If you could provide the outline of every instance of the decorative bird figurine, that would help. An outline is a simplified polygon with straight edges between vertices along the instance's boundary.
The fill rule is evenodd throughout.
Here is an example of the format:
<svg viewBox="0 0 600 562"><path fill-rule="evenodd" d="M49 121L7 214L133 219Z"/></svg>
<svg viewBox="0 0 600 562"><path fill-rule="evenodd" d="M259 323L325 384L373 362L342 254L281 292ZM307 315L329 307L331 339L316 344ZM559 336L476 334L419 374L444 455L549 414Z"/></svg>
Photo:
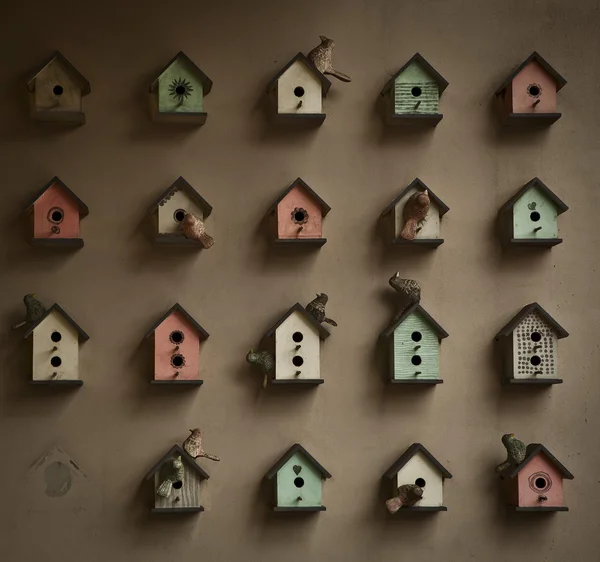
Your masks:
<svg viewBox="0 0 600 562"><path fill-rule="evenodd" d="M521 464L524 460L526 455L526 445L521 441L515 437L513 433L502 435L502 441L507 451L507 460L501 464L496 468L496 472L500 472L509 467L509 466Z"/></svg>
<svg viewBox="0 0 600 562"><path fill-rule="evenodd" d="M317 322L321 323L325 322L333 326L338 326L338 324L333 320L327 317L326 314L325 308L328 301L328 295L324 293L319 293L316 298L312 301L305 307L307 312L317 320Z"/></svg>
<svg viewBox="0 0 600 562"><path fill-rule="evenodd" d="M190 434L183 443L184 450L194 459L202 457L215 461L220 461L219 457L204 452L202 445L202 438L203 440L202 431L198 428L194 429L190 429Z"/></svg>
<svg viewBox="0 0 600 562"><path fill-rule="evenodd" d="M422 498L423 494L423 489L415 484L406 484L399 487L397 496L386 501L385 504L389 512L392 514L396 513L402 506L412 506Z"/></svg>
<svg viewBox="0 0 600 562"><path fill-rule="evenodd" d="M26 309L25 321L19 323L13 326L12 329L17 329L23 326L33 324L39 321L46 314L47 310L45 306L37 299L35 294L26 294L23 299Z"/></svg>
<svg viewBox="0 0 600 562"><path fill-rule="evenodd" d="M262 386L265 388L269 378L275 367L275 358L269 351L255 351L251 348L246 357L248 363L259 366L263 372L264 377Z"/></svg>
<svg viewBox="0 0 600 562"><path fill-rule="evenodd" d="M167 471L165 471L163 480L158 488L156 493L161 497L168 498L171 493L174 482L183 482L184 474L184 466L180 456L172 458L171 466L169 466Z"/></svg>
<svg viewBox="0 0 600 562"><path fill-rule="evenodd" d="M417 281L410 279L405 279L400 277L400 272L396 272L389 280L390 286L396 290L402 298L414 303L414 302L419 303L421 299L421 289L419 284Z"/></svg>
<svg viewBox="0 0 600 562"><path fill-rule="evenodd" d="M190 213L186 213L181 224L181 229L186 238L199 241L206 250L214 245L214 240L206 231L205 225L200 218Z"/></svg>
<svg viewBox="0 0 600 562"><path fill-rule="evenodd" d="M409 197L404 207L403 214L405 223L400 233L400 237L407 240L414 240L421 222L424 221L430 208L430 199L427 188L424 191L415 193Z"/></svg>
<svg viewBox="0 0 600 562"><path fill-rule="evenodd" d="M335 45L334 41L324 36L320 36L321 44L314 48L308 53L307 57L321 73L331 75L344 82L351 82L351 78L345 74L334 69L332 63L332 52Z"/></svg>

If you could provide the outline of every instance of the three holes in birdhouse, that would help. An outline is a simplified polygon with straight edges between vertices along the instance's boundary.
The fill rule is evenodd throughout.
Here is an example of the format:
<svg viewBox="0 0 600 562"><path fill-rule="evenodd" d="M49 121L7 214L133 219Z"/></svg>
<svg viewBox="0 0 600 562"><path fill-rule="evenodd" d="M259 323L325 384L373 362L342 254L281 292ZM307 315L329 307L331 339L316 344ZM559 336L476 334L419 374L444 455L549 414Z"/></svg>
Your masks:
<svg viewBox="0 0 600 562"><path fill-rule="evenodd" d="M422 89L420 87L416 86L411 89L411 93L413 97L420 97L422 93Z"/></svg>
<svg viewBox="0 0 600 562"><path fill-rule="evenodd" d="M300 477L296 477L294 480L294 485L298 488L302 488L304 485L304 479Z"/></svg>
<svg viewBox="0 0 600 562"><path fill-rule="evenodd" d="M540 220L541 216L539 212L535 211L534 211L530 213L530 219L534 222L536 222Z"/></svg>
<svg viewBox="0 0 600 562"><path fill-rule="evenodd" d="M176 222L181 222L184 220L186 213L186 211L182 209L177 209L174 213L173 217Z"/></svg>
<svg viewBox="0 0 600 562"><path fill-rule="evenodd" d="M55 356L51 358L50 362L53 367L59 367L62 363L62 361L60 357Z"/></svg>
<svg viewBox="0 0 600 562"><path fill-rule="evenodd" d="M426 481L422 478L417 478L415 481L415 485L420 487L422 488L426 485Z"/></svg>
<svg viewBox="0 0 600 562"><path fill-rule="evenodd" d="M420 365L422 361L421 357L418 355L413 355L411 359L411 363L416 366Z"/></svg>
<svg viewBox="0 0 600 562"><path fill-rule="evenodd" d="M302 366L304 361L302 357L298 356L294 356L292 360L293 365L297 367L301 367Z"/></svg>
<svg viewBox="0 0 600 562"><path fill-rule="evenodd" d="M299 343L303 341L303 334L300 332L294 332L292 336L292 338L294 342Z"/></svg>
<svg viewBox="0 0 600 562"><path fill-rule="evenodd" d="M55 224L59 224L63 221L64 217L64 211L60 208L56 207L52 207L48 213L48 220L53 223Z"/></svg>
<svg viewBox="0 0 600 562"><path fill-rule="evenodd" d="M178 330L176 330L172 332L171 333L169 337L170 341L176 345L177 345L181 344L184 340L184 333Z"/></svg>
<svg viewBox="0 0 600 562"><path fill-rule="evenodd" d="M177 354L172 356L171 361L172 366L178 368L183 367L185 364L185 360L183 356L179 354Z"/></svg>
<svg viewBox="0 0 600 562"><path fill-rule="evenodd" d="M295 96L300 98L301 97L305 94L305 91L303 87L302 86L298 86L294 88L294 94Z"/></svg>
<svg viewBox="0 0 600 562"><path fill-rule="evenodd" d="M58 97L62 95L64 93L64 89L62 85L61 85L58 84L53 87L53 94Z"/></svg>
<svg viewBox="0 0 600 562"><path fill-rule="evenodd" d="M51 335L51 340L56 343L60 341L61 341L62 337L61 333L56 331L53 331Z"/></svg>

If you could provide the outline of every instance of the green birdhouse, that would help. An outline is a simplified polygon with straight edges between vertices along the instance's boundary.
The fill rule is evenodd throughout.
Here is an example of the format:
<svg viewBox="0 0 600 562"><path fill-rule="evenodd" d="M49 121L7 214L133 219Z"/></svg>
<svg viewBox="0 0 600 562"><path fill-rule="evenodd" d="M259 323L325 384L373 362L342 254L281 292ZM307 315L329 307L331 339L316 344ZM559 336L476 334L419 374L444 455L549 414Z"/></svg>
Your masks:
<svg viewBox="0 0 600 562"><path fill-rule="evenodd" d="M204 97L210 93L212 86L212 82L195 63L190 60L183 52L179 52L164 68L150 86L151 104L154 120L181 122L187 122L194 124L201 125L205 123L207 115L204 109Z"/></svg>

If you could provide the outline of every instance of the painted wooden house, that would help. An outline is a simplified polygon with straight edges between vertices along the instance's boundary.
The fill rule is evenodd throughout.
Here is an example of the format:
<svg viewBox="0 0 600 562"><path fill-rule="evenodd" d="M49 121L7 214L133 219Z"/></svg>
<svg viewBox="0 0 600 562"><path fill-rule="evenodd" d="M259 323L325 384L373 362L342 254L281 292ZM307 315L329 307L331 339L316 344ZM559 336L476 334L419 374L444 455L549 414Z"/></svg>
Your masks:
<svg viewBox="0 0 600 562"><path fill-rule="evenodd" d="M155 243L159 245L184 246L200 249L204 246L198 241L186 238L180 228L187 212L195 215L205 222L212 212L212 206L181 176L154 201L150 209L150 214L154 222L155 238Z"/></svg>
<svg viewBox="0 0 600 562"><path fill-rule="evenodd" d="M436 247L441 245L444 241L441 235L441 219L449 210L445 203L434 194L420 179L416 178L385 208L381 215L384 224L386 240L392 245L403 246L413 246ZM408 240L402 237L401 234L405 224L404 209L407 202L412 196L427 190L430 200L430 207L426 217L418 226L416 235L413 240Z"/></svg>
<svg viewBox="0 0 600 562"><path fill-rule="evenodd" d="M202 125L206 122L207 116L204 106L204 97L210 93L213 83L192 60L180 51L160 72L157 77L151 84L149 89L150 93L152 114L155 120Z"/></svg>
<svg viewBox="0 0 600 562"><path fill-rule="evenodd" d="M201 487L202 481L209 478L209 474L200 467L195 460L178 445L174 445L145 476L145 480L152 480L154 491L154 502L153 513L198 513L205 510L201 503Z"/></svg>
<svg viewBox="0 0 600 562"><path fill-rule="evenodd" d="M563 479L571 479L575 477L542 444L532 443L527 446L526 456L523 462L517 465L512 464L500 472L508 505L516 511L529 512L541 512L568 511L568 507L564 506L563 485Z"/></svg>
<svg viewBox="0 0 600 562"><path fill-rule="evenodd" d="M539 304L534 302L522 308L502 329L496 336L495 340L499 343L504 365L503 383L512 384L553 384L562 383L562 379L558 378L558 367L557 340L569 336L567 331L542 308Z"/></svg>
<svg viewBox="0 0 600 562"><path fill-rule="evenodd" d="M86 341L90 338L77 323L57 304L53 304L39 321L28 327L24 338L33 337L33 367L32 384L45 385L59 385L80 386L84 383L80 378L79 349L81 342Z"/></svg>
<svg viewBox="0 0 600 562"><path fill-rule="evenodd" d="M420 54L416 53L386 84L380 94L385 103L385 112L386 120L389 125L409 125L419 124L427 126L436 126L443 117L439 112L439 102L442 94L449 84Z"/></svg>
<svg viewBox="0 0 600 562"><path fill-rule="evenodd" d="M200 380L200 343L208 338L209 334L202 327L180 304L176 303L153 325L145 337L149 338L154 335L154 375L152 383L159 384L202 385L204 381Z"/></svg>
<svg viewBox="0 0 600 562"><path fill-rule="evenodd" d="M267 480L272 481L274 485L274 503L273 510L280 512L292 512L297 511L311 512L326 511L322 498L323 481L332 476L301 444L294 444L269 470L265 476Z"/></svg>
<svg viewBox="0 0 600 562"><path fill-rule="evenodd" d="M30 241L33 246L42 246L76 248L83 247L84 242L80 235L80 220L89 214L89 209L58 177L54 177L33 198L27 207L26 212L32 219L33 227L33 236Z"/></svg>
<svg viewBox="0 0 600 562"><path fill-rule="evenodd" d="M267 88L267 94L273 97L276 105L275 122L291 123L296 122L308 122L319 126L325 119L326 115L323 111L323 101L329 90L331 83L304 54L298 53L271 81Z"/></svg>
<svg viewBox="0 0 600 562"><path fill-rule="evenodd" d="M520 190L498 210L498 225L503 244L507 246L526 247L551 247L563 242L558 233L558 216L568 210L568 206L541 181L536 177L523 186Z"/></svg>
<svg viewBox="0 0 600 562"><path fill-rule="evenodd" d="M537 52L533 52L528 58L511 73L498 89L495 94L497 99L501 118L504 124L513 124L550 125L560 118L561 114L557 112L557 92L566 84L566 80L546 61Z"/></svg>
<svg viewBox="0 0 600 562"><path fill-rule="evenodd" d="M26 84L30 95L30 105L32 118L39 121L54 122L65 122L75 124L85 124L85 115L83 111L83 97L91 92L90 83L58 50L34 72Z"/></svg>
<svg viewBox="0 0 600 562"><path fill-rule="evenodd" d="M275 244L284 245L308 245L320 247L326 243L327 239L323 237L323 230L322 225L323 219L331 209L327 203L316 194L301 178L296 178L273 203L267 212L267 217L274 217L273 227L276 231Z"/></svg>
<svg viewBox="0 0 600 562"><path fill-rule="evenodd" d="M452 474L420 443L413 443L390 467L383 475L384 480L389 481L391 497L397 496L399 487L408 484L413 484L423 489L423 497L413 506L405 505L400 508L399 512L418 511L447 511L443 501L443 494L444 480L452 478Z"/></svg>

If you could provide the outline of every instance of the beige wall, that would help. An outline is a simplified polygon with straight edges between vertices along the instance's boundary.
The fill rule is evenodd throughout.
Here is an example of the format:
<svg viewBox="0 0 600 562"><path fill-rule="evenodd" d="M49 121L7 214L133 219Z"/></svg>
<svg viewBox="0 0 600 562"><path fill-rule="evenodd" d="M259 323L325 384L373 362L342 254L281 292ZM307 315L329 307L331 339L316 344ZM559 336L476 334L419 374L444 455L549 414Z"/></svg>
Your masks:
<svg viewBox="0 0 600 562"><path fill-rule="evenodd" d="M388 1L216 2L47 3L36 0L2 4L0 96L0 159L2 174L0 217L0 442L4 446L0 473L0 559L13 561L160 562L179 560L287 562L443 561L448 562L594 562L599 557L600 377L598 371L600 197L597 33L600 17L596 0L531 2ZM247 351L293 302L307 303L320 290L331 295L327 313L339 323L322 347L321 370L326 383L314 389L261 388L262 376L244 363ZM451 333L440 349L444 384L428 389L385 384L387 350L376 339L392 315L388 277L397 270L422 282L425 308ZM323 106L329 115L319 130L288 132L269 126L261 107L268 81L294 54L314 47L322 33L337 40L335 64L354 79L350 84L335 83ZM84 387L70 392L30 387L30 347L8 327L19 320L25 291L64 306L92 338L80 349ZM547 390L500 389L501 362L493 354L492 337L523 305L537 299L572 335L560 342L560 365L565 383ZM542 441L577 477L564 486L571 512L549 517L509 517L501 504L494 466L505 457L499 435L510 430L526 441ZM510 70L536 48L570 81L558 97L563 118L548 130L529 134L500 134L491 115L492 94ZM440 102L444 118L435 130L414 134L385 129L374 108L384 82L418 49L451 82ZM197 426L204 429L206 450L221 456L221 462L199 461L212 477L202 485L203 515L180 518L151 517L152 491L141 479L166 450ZM200 389L151 387L152 344L142 341L146 329L177 300L212 334L203 349L205 383ZM492 229L497 209L536 174L571 207L559 220L563 244L552 249L503 254ZM380 475L415 440L424 443L454 475L443 491L448 514L388 520ZM84 99L87 125L66 132L28 120L25 80L31 69L58 47L91 81L93 93ZM409 253L387 249L377 235L376 218L397 193L417 176L441 194L451 210L443 219L444 244L438 250ZM157 193L181 174L215 207L209 222L216 246L200 253L154 247L148 242L145 216ZM270 251L259 227L264 212L291 178L302 176L333 207L326 224L327 244L315 252ZM89 205L90 215L82 222L83 250L65 254L30 249L18 215L32 193L56 174ZM147 106L147 84L178 49L183 49L215 82L205 102L209 120L200 130L151 123ZM301 442L334 476L323 485L326 511L309 518L270 513L271 489L260 481L266 471L293 442ZM28 501L20 485L30 465L57 442L86 473L88 485L80 506Z"/></svg>

